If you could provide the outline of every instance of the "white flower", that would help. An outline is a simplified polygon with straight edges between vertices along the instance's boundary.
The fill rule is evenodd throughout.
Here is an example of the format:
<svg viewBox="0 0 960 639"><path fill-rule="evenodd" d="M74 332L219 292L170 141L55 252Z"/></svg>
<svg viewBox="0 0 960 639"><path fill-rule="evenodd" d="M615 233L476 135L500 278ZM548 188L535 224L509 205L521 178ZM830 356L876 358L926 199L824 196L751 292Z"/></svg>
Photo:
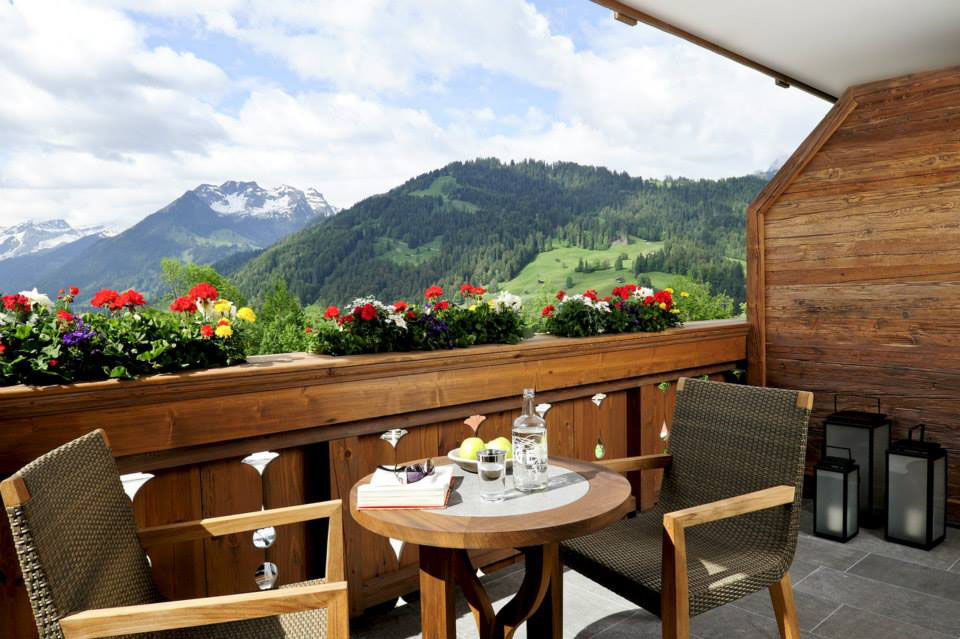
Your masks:
<svg viewBox="0 0 960 639"><path fill-rule="evenodd" d="M599 311L608 313L611 312L610 306L608 302L602 300L593 304L594 308L595 308Z"/></svg>
<svg viewBox="0 0 960 639"><path fill-rule="evenodd" d="M518 296L511 294L508 292L504 291L497 296L494 300L494 308L499 311L506 310L520 311L522 306L522 299Z"/></svg>
<svg viewBox="0 0 960 639"><path fill-rule="evenodd" d="M391 314L387 316L387 320L400 328L404 329L408 328L406 322L402 314Z"/></svg>
<svg viewBox="0 0 960 639"><path fill-rule="evenodd" d="M35 288L31 291L21 291L19 294L29 299L31 303L43 306L49 310L53 309L54 304L47 295L38 292L37 288Z"/></svg>
<svg viewBox="0 0 960 639"><path fill-rule="evenodd" d="M634 291L633 296L637 299L645 299L646 297L653 296L654 292L653 289L645 287L639 287Z"/></svg>
<svg viewBox="0 0 960 639"><path fill-rule="evenodd" d="M351 301L347 308L352 308L361 307L369 304L373 305L377 309L389 312L394 308L387 306L372 296L366 296L368 297L356 298Z"/></svg>

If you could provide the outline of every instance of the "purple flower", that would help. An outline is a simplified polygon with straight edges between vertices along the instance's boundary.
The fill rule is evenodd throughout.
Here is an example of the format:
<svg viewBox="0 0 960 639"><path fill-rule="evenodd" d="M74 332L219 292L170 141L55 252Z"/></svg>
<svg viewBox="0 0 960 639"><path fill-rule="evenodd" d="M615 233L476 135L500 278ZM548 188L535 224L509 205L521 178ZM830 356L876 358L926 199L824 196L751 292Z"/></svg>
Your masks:
<svg viewBox="0 0 960 639"><path fill-rule="evenodd" d="M79 344L90 339L95 335L94 331L84 326L82 319L78 317L76 319L76 330L63 335L63 343L68 346Z"/></svg>

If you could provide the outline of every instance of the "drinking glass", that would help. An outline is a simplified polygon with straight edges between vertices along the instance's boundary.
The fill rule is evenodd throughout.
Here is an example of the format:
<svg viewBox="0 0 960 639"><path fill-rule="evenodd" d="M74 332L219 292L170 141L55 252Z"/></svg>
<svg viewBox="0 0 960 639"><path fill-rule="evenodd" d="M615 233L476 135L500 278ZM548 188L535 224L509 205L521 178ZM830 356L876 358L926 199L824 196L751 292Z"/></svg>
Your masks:
<svg viewBox="0 0 960 639"><path fill-rule="evenodd" d="M477 454L479 488L480 496L484 501L497 502L504 500L506 488L506 474L505 451L496 449L484 449Z"/></svg>

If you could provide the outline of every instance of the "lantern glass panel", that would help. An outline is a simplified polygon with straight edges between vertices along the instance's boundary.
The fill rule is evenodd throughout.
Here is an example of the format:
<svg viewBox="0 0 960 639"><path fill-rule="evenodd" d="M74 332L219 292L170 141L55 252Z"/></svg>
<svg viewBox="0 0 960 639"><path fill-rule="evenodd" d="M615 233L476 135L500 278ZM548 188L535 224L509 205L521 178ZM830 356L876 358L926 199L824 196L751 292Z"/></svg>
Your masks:
<svg viewBox="0 0 960 639"><path fill-rule="evenodd" d="M847 492L848 496L847 509L847 528L844 532L845 535L858 530L858 509L856 496L858 496L858 472L851 472L847 474Z"/></svg>
<svg viewBox="0 0 960 639"><path fill-rule="evenodd" d="M871 474L870 443L871 431L867 429L830 423L826 430L827 434L826 447L843 448L849 448L853 460L860 468L864 476L864 480L860 482L859 493L860 509L869 510L872 506L869 499L869 486ZM875 457L882 459L882 452L886 450L885 444L880 448L875 450ZM880 455L876 454L879 449Z"/></svg>
<svg viewBox="0 0 960 639"><path fill-rule="evenodd" d="M932 517L932 538L937 539L945 535L945 509L943 506L945 502L946 492L946 457L942 457L933 463L933 497L932 506L933 510Z"/></svg>
<svg viewBox="0 0 960 639"><path fill-rule="evenodd" d="M817 532L840 538L847 536L844 527L844 474L820 469L816 474L816 520ZM853 489L856 490L856 474L852 473L854 480Z"/></svg>
<svg viewBox="0 0 960 639"><path fill-rule="evenodd" d="M888 536L920 545L927 544L927 476L928 468L926 459L905 455L889 454L889 507L887 519L887 528Z"/></svg>

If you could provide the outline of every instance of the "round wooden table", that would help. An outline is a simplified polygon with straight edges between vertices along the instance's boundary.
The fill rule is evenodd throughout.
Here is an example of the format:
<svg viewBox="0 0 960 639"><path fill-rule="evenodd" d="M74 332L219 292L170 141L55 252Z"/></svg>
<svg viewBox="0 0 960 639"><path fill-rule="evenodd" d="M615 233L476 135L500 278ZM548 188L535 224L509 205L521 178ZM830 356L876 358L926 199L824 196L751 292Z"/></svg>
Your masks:
<svg viewBox="0 0 960 639"><path fill-rule="evenodd" d="M360 525L383 536L419 545L422 639L454 639L455 633L454 588L461 587L474 616L481 639L509 639L523 622L528 621L528 637L559 639L562 635L562 572L559 555L559 542L599 530L624 517L630 508L631 486L625 478L598 465L582 461L550 457L550 485L543 491L525 494L512 488L512 477L507 478L508 498L497 505L481 502L476 490L477 476L458 470L449 507L443 510L357 510L356 505L357 486L369 482L369 475L351 489L350 500L351 514ZM517 595L495 615L490 600L471 563L467 550L516 548L524 552L525 574ZM448 458L434 458L435 465L449 463Z"/></svg>

